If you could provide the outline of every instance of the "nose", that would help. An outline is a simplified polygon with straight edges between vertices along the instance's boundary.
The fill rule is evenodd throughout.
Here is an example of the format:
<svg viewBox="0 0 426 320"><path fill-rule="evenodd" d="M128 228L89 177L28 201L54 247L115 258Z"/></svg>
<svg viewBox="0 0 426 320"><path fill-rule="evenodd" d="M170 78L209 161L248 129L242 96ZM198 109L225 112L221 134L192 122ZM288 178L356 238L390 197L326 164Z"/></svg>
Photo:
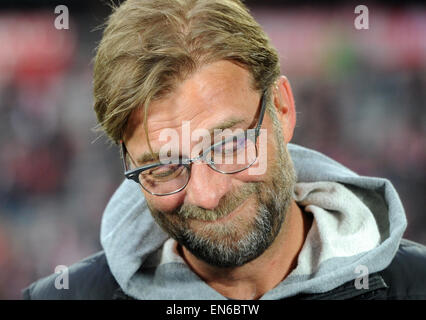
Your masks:
<svg viewBox="0 0 426 320"><path fill-rule="evenodd" d="M200 162L192 163L191 173L191 177L186 188L185 203L191 204L206 209L211 210L217 207L221 198L227 193L230 192L232 184L232 180L231 176L217 172L210 168L207 164Z"/></svg>

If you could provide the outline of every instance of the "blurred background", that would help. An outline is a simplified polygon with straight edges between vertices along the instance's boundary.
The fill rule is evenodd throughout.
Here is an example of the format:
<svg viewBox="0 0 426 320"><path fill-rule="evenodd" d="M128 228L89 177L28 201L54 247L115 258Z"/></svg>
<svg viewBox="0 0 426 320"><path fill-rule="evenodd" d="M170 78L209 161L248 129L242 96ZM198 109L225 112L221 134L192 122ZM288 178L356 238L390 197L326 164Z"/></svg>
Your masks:
<svg viewBox="0 0 426 320"><path fill-rule="evenodd" d="M109 198L123 179L119 152L91 129L97 124L92 107L92 58L102 32L94 28L103 23L110 11L106 1L3 1L0 7L0 299L20 299L20 290L35 280L52 273L57 265L69 265L101 249L99 235L102 213ZM297 1L246 1L256 19L262 24L280 53L283 74L287 75L294 91L298 116L298 124L293 142L315 149L324 153L363 175L387 177L395 185L405 207L409 224L405 237L426 244L426 216L424 212L426 189L426 7L414 2L366 3L369 11L369 30L357 30L354 26L356 5L365 3L332 2L319 5ZM54 11L57 5L66 5L69 11L69 29L57 30L53 24L57 15Z"/></svg>

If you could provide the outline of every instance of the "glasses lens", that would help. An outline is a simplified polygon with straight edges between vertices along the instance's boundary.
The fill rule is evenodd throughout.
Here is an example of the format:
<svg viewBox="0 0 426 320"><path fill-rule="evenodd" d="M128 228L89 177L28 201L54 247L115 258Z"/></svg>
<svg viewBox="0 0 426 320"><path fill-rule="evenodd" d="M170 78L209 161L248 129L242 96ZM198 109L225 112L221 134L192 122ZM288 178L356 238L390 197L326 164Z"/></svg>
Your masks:
<svg viewBox="0 0 426 320"><path fill-rule="evenodd" d="M210 165L215 170L225 173L235 173L248 168L256 161L257 155L257 148L255 143L255 139L251 139L245 134L241 135L237 135L224 141L224 143L217 146L210 150L206 157L211 162Z"/></svg>
<svg viewBox="0 0 426 320"><path fill-rule="evenodd" d="M159 195L172 193L179 190L184 187L187 183L189 179L189 172L186 166L179 164L168 164L166 165L160 165L151 169L141 172L139 176L139 180L143 187L150 192L154 194L159 194Z"/></svg>

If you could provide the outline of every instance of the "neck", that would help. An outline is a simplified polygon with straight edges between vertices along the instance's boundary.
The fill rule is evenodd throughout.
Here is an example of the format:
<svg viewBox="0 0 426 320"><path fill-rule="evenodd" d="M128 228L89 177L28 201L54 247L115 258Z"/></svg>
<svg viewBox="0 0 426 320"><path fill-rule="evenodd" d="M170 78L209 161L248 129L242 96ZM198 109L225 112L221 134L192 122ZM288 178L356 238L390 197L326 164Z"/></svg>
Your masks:
<svg viewBox="0 0 426 320"><path fill-rule="evenodd" d="M294 200L287 213L285 221L278 235L270 247L259 257L247 263L242 266L229 268L221 268L210 265L191 254L184 246L181 251L181 255L194 272L199 276L210 286L225 297L236 299L258 299L285 279L292 270L296 267L298 255L302 247L311 224L311 218L304 214Z"/></svg>

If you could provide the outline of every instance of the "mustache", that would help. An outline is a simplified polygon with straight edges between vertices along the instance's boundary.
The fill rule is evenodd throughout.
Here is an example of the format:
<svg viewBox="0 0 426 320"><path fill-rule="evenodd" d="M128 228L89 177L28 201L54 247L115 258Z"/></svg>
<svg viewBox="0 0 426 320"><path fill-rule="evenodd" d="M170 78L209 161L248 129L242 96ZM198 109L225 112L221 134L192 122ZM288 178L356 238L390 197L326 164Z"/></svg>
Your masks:
<svg viewBox="0 0 426 320"><path fill-rule="evenodd" d="M194 205L188 204L184 204L174 213L184 220L189 219L194 219L206 221L213 221L223 217L227 215L233 211L244 202L247 198L253 194L258 191L258 183L246 183L235 191L227 194L219 201L218 207L213 210L205 209Z"/></svg>

